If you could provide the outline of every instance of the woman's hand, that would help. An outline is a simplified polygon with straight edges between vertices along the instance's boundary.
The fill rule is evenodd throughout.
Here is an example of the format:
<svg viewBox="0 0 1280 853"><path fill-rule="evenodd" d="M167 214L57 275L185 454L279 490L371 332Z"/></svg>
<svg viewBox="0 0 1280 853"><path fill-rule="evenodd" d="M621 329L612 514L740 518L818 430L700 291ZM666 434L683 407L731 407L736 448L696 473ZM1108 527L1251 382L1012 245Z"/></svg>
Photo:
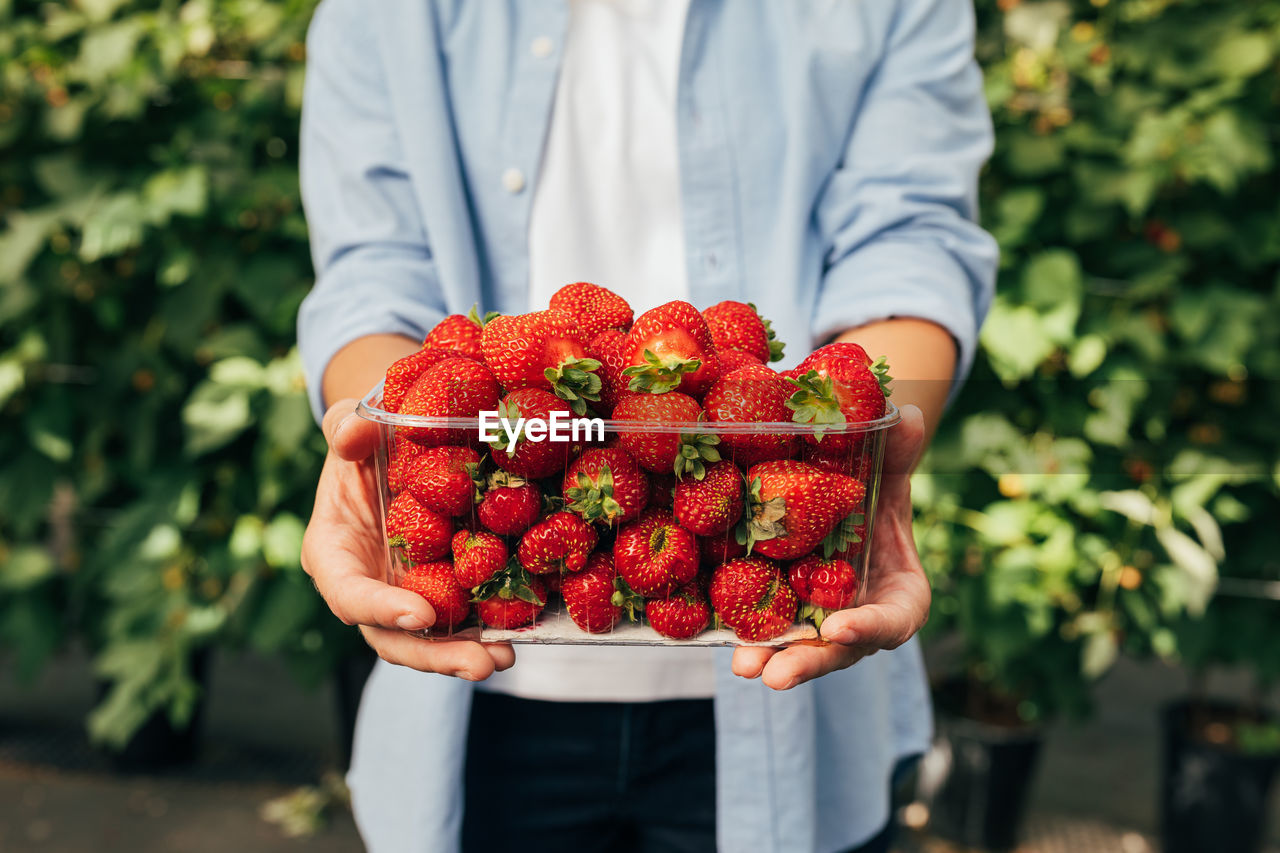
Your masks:
<svg viewBox="0 0 1280 853"><path fill-rule="evenodd" d="M783 691L803 682L849 666L881 649L893 649L904 643L925 624L932 595L913 540L909 477L923 445L925 428L920 410L912 404L902 408L902 421L889 431L863 605L829 614L823 621L820 634L830 642L824 646L794 646L781 650L753 647L736 648L732 663L734 674L749 678L759 677L771 688Z"/></svg>
<svg viewBox="0 0 1280 853"><path fill-rule="evenodd" d="M383 660L427 672L434 672L479 681L514 664L515 656L510 644L484 644L461 640L426 640L404 633L429 627L436 620L432 607L421 595L385 583L385 550L373 458L379 439L379 426L355 415L356 400L344 399L331 405L321 426L330 448L318 484L314 509L302 545L302 564L334 614L346 624L358 625L367 642Z"/></svg>

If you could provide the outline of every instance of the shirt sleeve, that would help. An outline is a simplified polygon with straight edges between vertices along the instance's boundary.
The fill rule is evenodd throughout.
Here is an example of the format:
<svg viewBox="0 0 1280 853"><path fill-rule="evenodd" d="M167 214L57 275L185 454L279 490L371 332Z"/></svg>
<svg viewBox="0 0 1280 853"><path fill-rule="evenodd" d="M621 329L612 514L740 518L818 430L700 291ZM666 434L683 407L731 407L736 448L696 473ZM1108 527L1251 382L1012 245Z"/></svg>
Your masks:
<svg viewBox="0 0 1280 853"><path fill-rule="evenodd" d="M816 221L825 241L824 276L813 322L820 341L864 323L899 316L920 317L947 328L960 350L952 395L972 365L978 329L992 299L998 253L994 240L976 224L978 173L992 150L993 134L979 69L974 59L974 21L971 3L954 0L902 0L891 23L883 56L869 83L851 129L844 155L819 198Z"/></svg>
<svg viewBox="0 0 1280 853"><path fill-rule="evenodd" d="M315 285L298 310L298 341L313 411L318 419L325 409L321 379L329 361L339 349L361 336L393 332L421 339L446 312L421 212L402 155L380 51L361 2L326 0L318 9L307 36L308 62L300 130L300 180L316 277Z"/></svg>

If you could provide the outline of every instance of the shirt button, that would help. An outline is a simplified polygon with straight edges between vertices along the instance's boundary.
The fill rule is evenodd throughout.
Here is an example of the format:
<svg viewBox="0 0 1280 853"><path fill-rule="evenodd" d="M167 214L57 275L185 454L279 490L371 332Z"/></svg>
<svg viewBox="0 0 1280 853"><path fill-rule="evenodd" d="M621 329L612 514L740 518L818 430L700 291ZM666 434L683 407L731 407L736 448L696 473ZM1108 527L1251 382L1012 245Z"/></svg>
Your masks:
<svg viewBox="0 0 1280 853"><path fill-rule="evenodd" d="M513 167L504 171L502 177L503 186L509 193L516 194L520 193L524 189L525 183L525 178L521 170Z"/></svg>
<svg viewBox="0 0 1280 853"><path fill-rule="evenodd" d="M545 36L540 36L533 39L530 46L531 52L534 57L538 59L544 59L550 56L554 50L554 45L551 39Z"/></svg>

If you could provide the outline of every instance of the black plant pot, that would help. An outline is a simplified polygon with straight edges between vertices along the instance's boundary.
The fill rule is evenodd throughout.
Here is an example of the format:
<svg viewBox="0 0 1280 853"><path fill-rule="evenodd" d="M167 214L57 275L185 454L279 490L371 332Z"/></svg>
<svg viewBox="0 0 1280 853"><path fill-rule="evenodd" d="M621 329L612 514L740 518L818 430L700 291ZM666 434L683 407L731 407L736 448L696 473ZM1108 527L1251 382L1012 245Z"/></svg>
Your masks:
<svg viewBox="0 0 1280 853"><path fill-rule="evenodd" d="M114 770L124 773L151 773L188 765L196 759L199 751L201 727L205 709L211 659L211 649L205 648L192 653L192 677L201 688L191 716L186 725L179 728L173 725L165 708L152 713L121 750L108 752L108 758ZM102 700L110 688L109 682L99 682L98 687L98 701Z"/></svg>
<svg viewBox="0 0 1280 853"><path fill-rule="evenodd" d="M938 735L933 748L921 765L919 790L929 809L929 832L962 845L990 850L1009 850L1017 845L1027 803L1027 797L1044 737L1043 729L1036 727L1003 727L940 713L938 721Z"/></svg>
<svg viewBox="0 0 1280 853"><path fill-rule="evenodd" d="M1191 707L1186 701L1165 706L1161 715L1163 742L1163 775L1161 785L1161 831L1164 853L1200 853L1211 850L1217 853L1258 853L1262 848L1266 820L1269 789L1280 765L1280 755L1249 755L1193 738L1190 725ZM1209 707L1223 711L1227 706L1217 705Z"/></svg>

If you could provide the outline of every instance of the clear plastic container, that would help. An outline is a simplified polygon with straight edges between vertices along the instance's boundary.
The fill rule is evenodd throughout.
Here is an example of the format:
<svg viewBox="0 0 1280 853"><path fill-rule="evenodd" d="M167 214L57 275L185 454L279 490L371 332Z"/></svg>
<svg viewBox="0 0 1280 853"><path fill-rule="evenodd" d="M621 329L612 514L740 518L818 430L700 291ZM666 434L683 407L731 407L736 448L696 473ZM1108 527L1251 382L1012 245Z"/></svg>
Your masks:
<svg viewBox="0 0 1280 853"><path fill-rule="evenodd" d="M851 570L856 579L850 592L847 583L828 584L824 603L855 607L863 599L887 429L900 420L891 402L883 419L819 427L788 422L752 423L707 422L663 423L593 419L579 423L575 442L570 420L552 425L571 440L526 435L521 446L555 444L538 451L555 459L555 474L530 480L542 493L537 526L556 513L591 513L563 494L565 468L583 453L598 448L632 449L666 441L691 445L714 448L709 455L735 467L717 466L722 482L736 476L744 498L741 517L721 532L689 536L671 527L708 529L688 507L701 505L690 487L680 487L682 518L677 518L672 505L679 482L697 482L694 470L680 477L655 471L643 471L650 496L638 518L622 484L615 483L623 515L578 523L560 518L553 525L569 529L582 557L584 526L595 534L586 569L617 576L650 577L635 568L637 546L647 572L655 561L653 543L697 543L697 572L687 583L700 589L704 602L724 604L702 629L683 639L662 635L650 625L650 614L670 632L684 633L697 626L697 604L692 619L671 619L672 603L654 604L687 575L687 552L673 546L679 570L648 598L627 583L613 582L616 623L603 606L601 616L586 615L586 604L574 608L589 631L578 625L558 589L579 572L562 569L536 575L535 597L543 603L531 624L498 628L481 620L476 599L493 593L493 586L473 589L460 580L470 602L465 618L446 628L438 624L421 636L521 643L722 646L822 643L817 626L824 615L840 607L806 606L805 598L822 598L804 587L815 566L826 569L825 580ZM359 403L358 414L380 425L382 438L375 458L386 546L386 581L393 585L417 588L424 562L452 562L453 553L413 557L414 544L395 544L386 521L395 501L417 500L408 486L415 468L402 460L424 446L471 447L481 460L469 506L455 505L451 516L434 510L432 537L437 544L447 524L450 540L464 529L487 532L478 503L492 489L511 488L496 462L506 453L502 447L480 441L481 420L432 418L383 411L380 384ZM526 570L520 547L528 532L496 535L509 553L507 573ZM746 475L754 473L760 484L754 504ZM794 617L787 620L787 598L794 598ZM614 561L611 569L599 566L603 553ZM847 601L833 603L830 596L847 594ZM705 471L716 460L699 457ZM764 578L764 598L753 595ZM848 564L848 568L827 563L832 557ZM552 563L578 565L572 557ZM749 543L748 566L740 565ZM592 586L578 579L570 587ZM540 571L548 566L530 559Z"/></svg>

